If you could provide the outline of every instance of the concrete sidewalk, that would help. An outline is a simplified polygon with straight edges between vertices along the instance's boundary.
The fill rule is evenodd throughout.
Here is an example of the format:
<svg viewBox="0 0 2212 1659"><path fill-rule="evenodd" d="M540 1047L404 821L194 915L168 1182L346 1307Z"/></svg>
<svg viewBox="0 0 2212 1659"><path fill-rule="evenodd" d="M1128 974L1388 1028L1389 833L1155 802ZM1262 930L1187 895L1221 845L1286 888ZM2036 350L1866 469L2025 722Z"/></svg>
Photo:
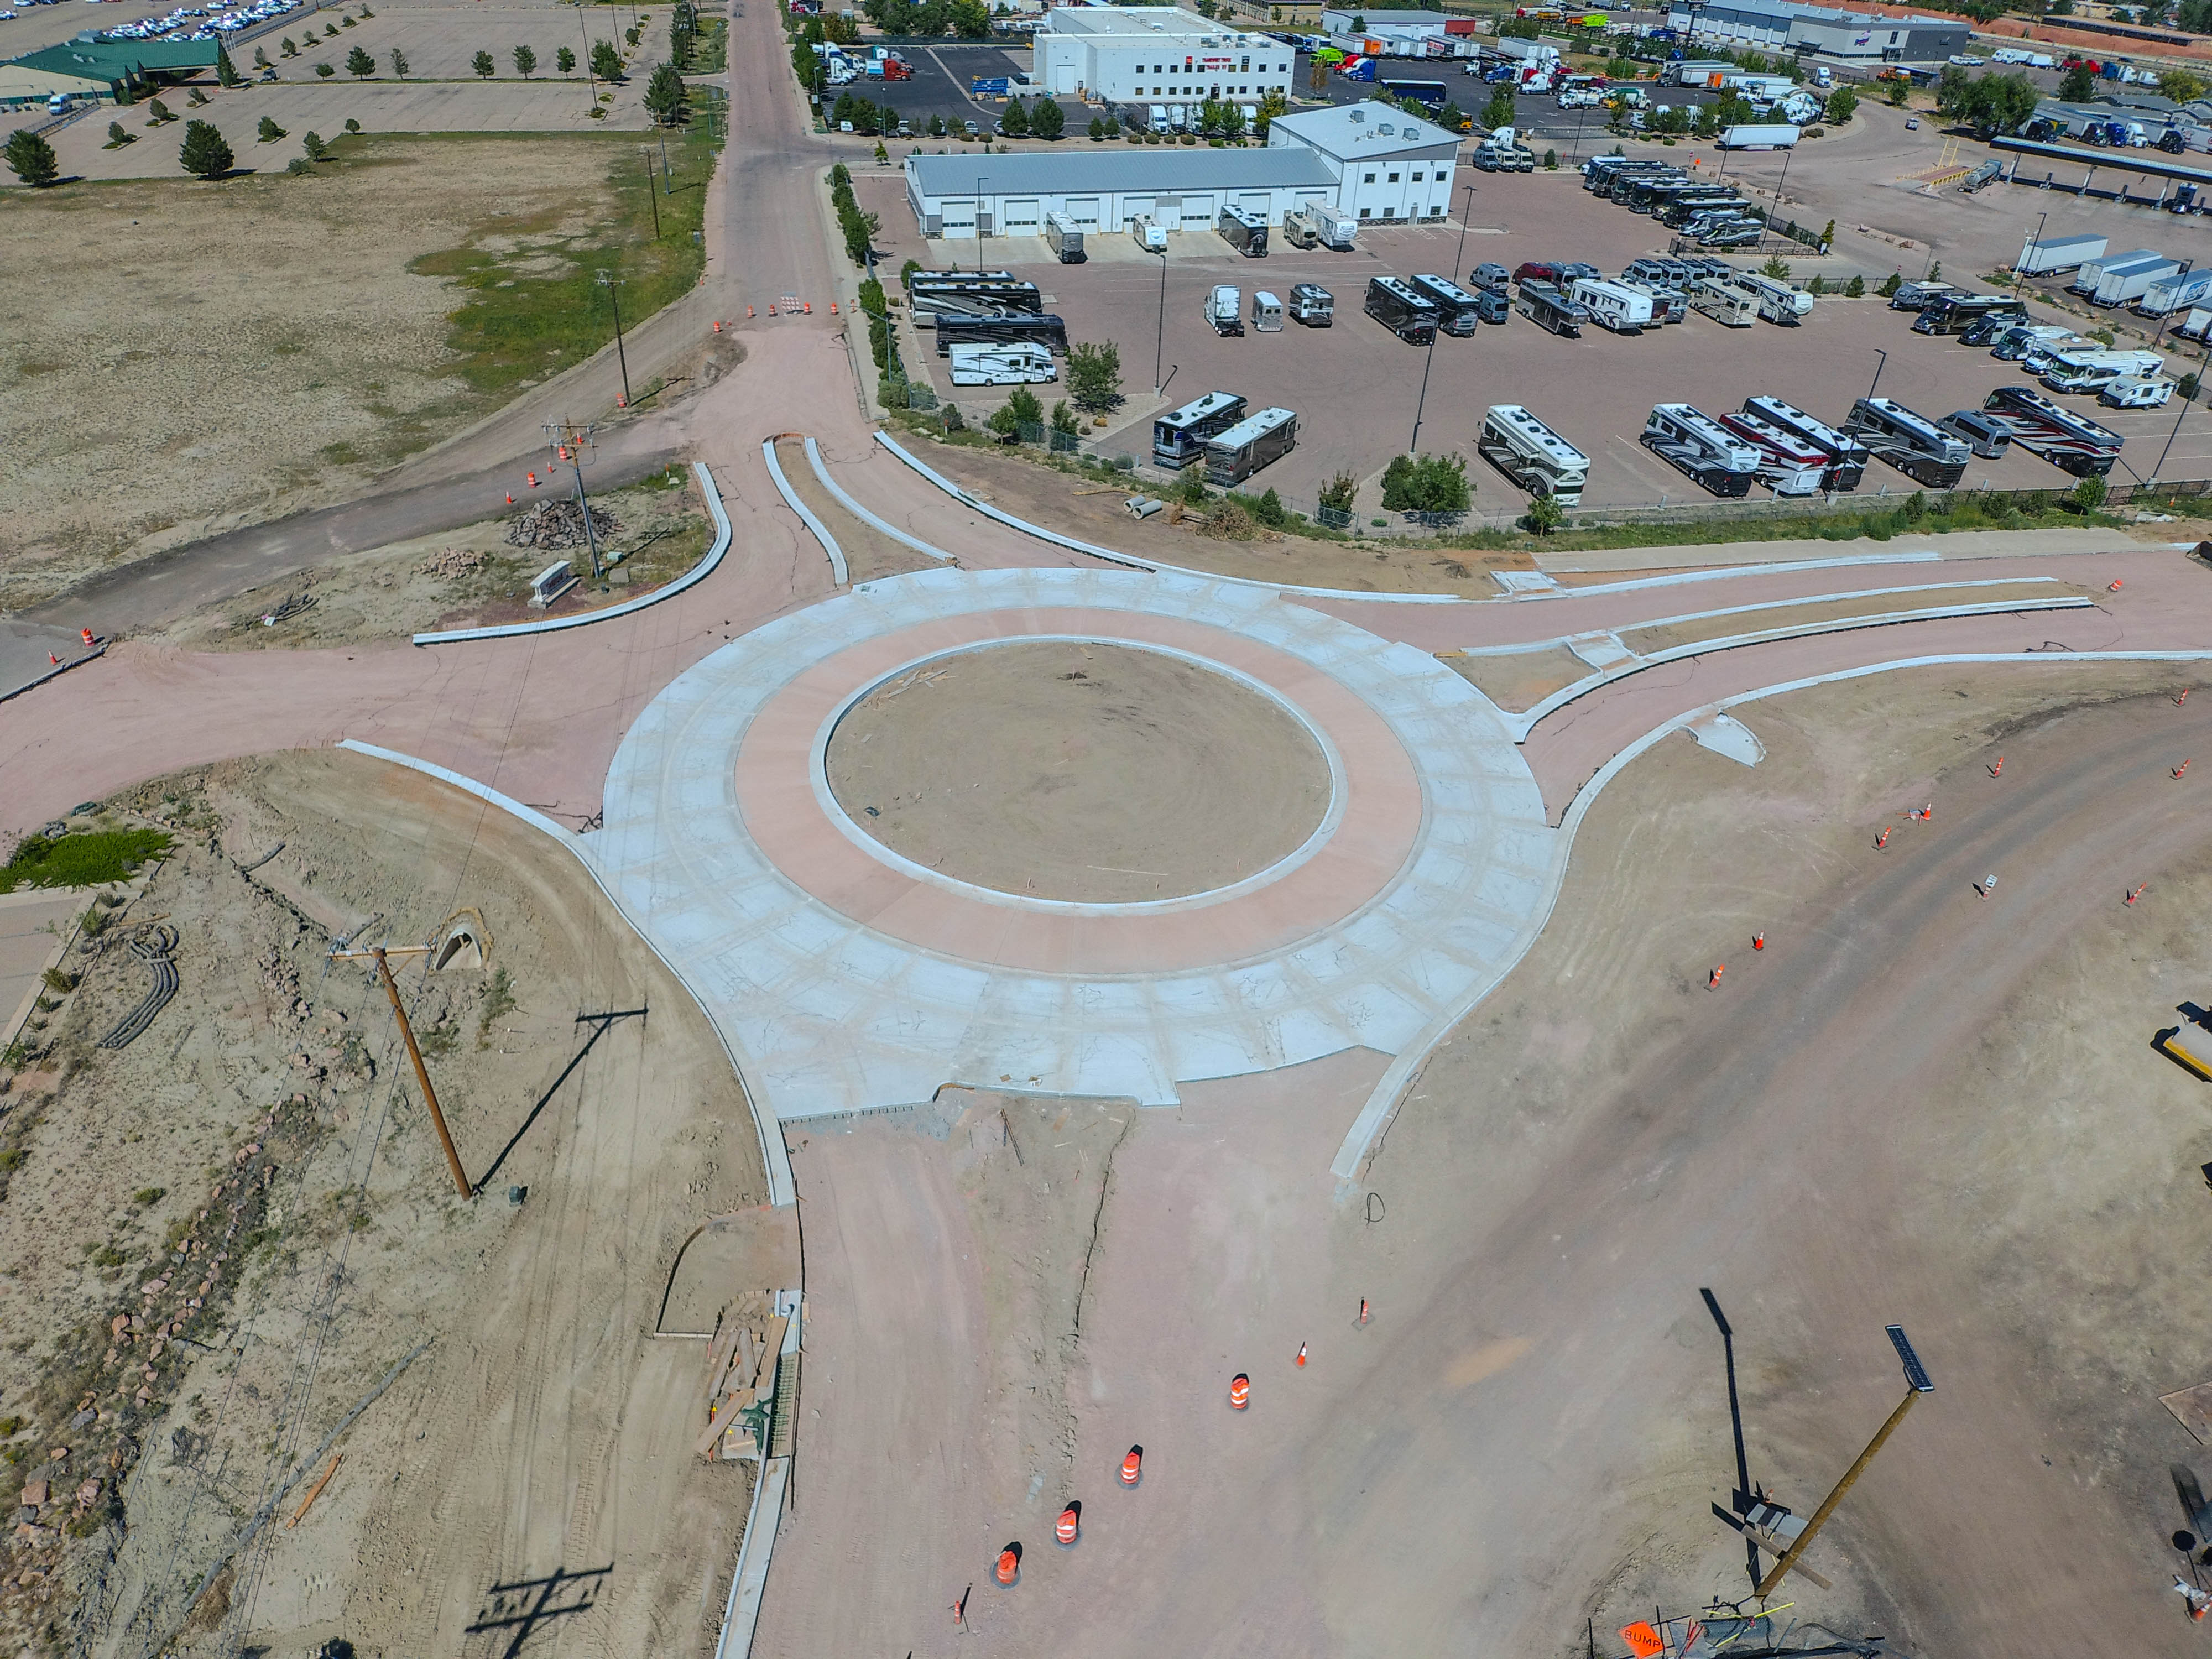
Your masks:
<svg viewBox="0 0 2212 1659"><path fill-rule="evenodd" d="M1538 568L1550 574L1644 572L1818 559L1873 551L1932 551L1948 560L2138 550L2143 545L2120 530L2093 527L1969 532L1900 537L1883 544L1862 538L1846 543L1813 538L1534 553Z"/></svg>

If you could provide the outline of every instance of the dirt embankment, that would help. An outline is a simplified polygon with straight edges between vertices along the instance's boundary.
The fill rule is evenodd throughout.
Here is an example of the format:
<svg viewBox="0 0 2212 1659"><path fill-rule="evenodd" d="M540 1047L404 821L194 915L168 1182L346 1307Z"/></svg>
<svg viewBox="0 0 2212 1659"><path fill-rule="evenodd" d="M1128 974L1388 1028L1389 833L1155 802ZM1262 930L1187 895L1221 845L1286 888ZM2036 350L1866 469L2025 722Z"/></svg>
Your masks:
<svg viewBox="0 0 2212 1659"><path fill-rule="evenodd" d="M178 831L178 847L112 930L173 929L176 995L126 1048L94 1046L149 988L149 964L129 950L103 950L41 1035L46 1062L2 1097L20 1152L0 1209L0 1419L15 1478L40 1501L0 1560L0 1637L12 1651L229 1651L241 1643L289 1656L342 1635L365 1650L459 1650L466 1625L503 1613L514 1583L567 1573L546 1600L574 1637L629 1651L712 1641L750 1491L743 1467L696 1462L707 1345L652 1338L676 1251L702 1220L763 1201L766 1187L748 1107L706 1020L560 848L440 785L349 754L300 754L226 766L144 787L131 804ZM334 934L408 944L465 908L480 915L489 963L392 958L465 1166L484 1196L457 1198L381 990L362 963L328 961ZM319 1459L324 1439L404 1359L404 1370ZM768 1287L693 1285L695 1313ZM636 1010L593 1042L578 1012ZM237 1547L280 1491L280 1513Z"/></svg>

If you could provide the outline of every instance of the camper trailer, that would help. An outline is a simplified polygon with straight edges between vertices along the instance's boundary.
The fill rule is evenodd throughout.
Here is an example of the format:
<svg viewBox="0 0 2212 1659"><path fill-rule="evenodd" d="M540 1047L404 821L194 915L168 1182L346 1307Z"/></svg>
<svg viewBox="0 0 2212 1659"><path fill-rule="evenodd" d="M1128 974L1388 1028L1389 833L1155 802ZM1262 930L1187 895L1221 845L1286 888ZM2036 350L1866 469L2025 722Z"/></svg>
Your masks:
<svg viewBox="0 0 2212 1659"><path fill-rule="evenodd" d="M1316 284L1301 283L1292 286L1290 295L1289 314L1292 319L1308 327L1328 327L1333 325L1334 300L1330 291Z"/></svg>
<svg viewBox="0 0 2212 1659"><path fill-rule="evenodd" d="M1579 337L1582 325L1589 320L1588 309L1571 300L1549 283L1530 280L1519 284L1515 307L1539 326L1563 337Z"/></svg>
<svg viewBox="0 0 2212 1659"><path fill-rule="evenodd" d="M1085 262L1086 258L1083 230L1071 219L1056 211L1048 213L1044 218L1047 244L1061 264Z"/></svg>
<svg viewBox="0 0 2212 1659"><path fill-rule="evenodd" d="M1746 496L1759 467L1760 451L1686 403L1656 404L1638 441L1718 497Z"/></svg>
<svg viewBox="0 0 2212 1659"><path fill-rule="evenodd" d="M1138 216L1130 219L1129 225L1132 238L1141 249L1148 253L1161 254L1168 251L1168 235L1166 230L1147 216Z"/></svg>
<svg viewBox="0 0 2212 1659"><path fill-rule="evenodd" d="M1210 440L1205 448L1207 481L1218 487L1233 487L1291 451L1296 441L1297 419L1294 410L1273 406L1251 415Z"/></svg>
<svg viewBox="0 0 2212 1659"><path fill-rule="evenodd" d="M1217 390L1153 419L1152 459L1159 465L1179 470L1203 458L1208 441L1244 419L1247 404L1243 397Z"/></svg>
<svg viewBox="0 0 2212 1659"><path fill-rule="evenodd" d="M1784 282L1753 272L1738 272L1731 280L1732 285L1753 298L1758 314L1767 321L1783 326L1796 326L1810 313L1814 305L1813 295Z"/></svg>
<svg viewBox="0 0 2212 1659"><path fill-rule="evenodd" d="M1570 301L1583 307L1591 321L1618 335L1636 336L1653 322L1653 303L1650 295L1616 282L1596 278L1577 279L1569 290Z"/></svg>
<svg viewBox="0 0 2212 1659"><path fill-rule="evenodd" d="M2124 379L2114 381L2101 388L2098 395L2100 403L2113 409L2144 409L2162 407L2170 401L2176 390L2176 382L2162 376Z"/></svg>
<svg viewBox="0 0 2212 1659"><path fill-rule="evenodd" d="M1268 227L1265 216L1235 206L1223 206L1218 216L1217 228L1223 240L1246 258L1267 258L1268 248Z"/></svg>
<svg viewBox="0 0 2212 1659"><path fill-rule="evenodd" d="M1480 453L1509 478L1534 496L1549 496L1567 508L1578 505L1589 467L1589 459L1522 405L1504 404L1489 408L1478 444Z"/></svg>
<svg viewBox="0 0 2212 1659"><path fill-rule="evenodd" d="M1862 397L1856 401L1844 429L1863 439L1869 452L1929 489L1948 490L1958 483L1972 453L1966 442L1942 430L1931 421L1892 399Z"/></svg>
<svg viewBox="0 0 2212 1659"><path fill-rule="evenodd" d="M1863 442L1780 399L1757 395L1745 400L1744 412L1756 416L1806 442L1828 457L1828 468L1821 483L1824 489L1836 493L1854 490L1863 478L1869 452Z"/></svg>

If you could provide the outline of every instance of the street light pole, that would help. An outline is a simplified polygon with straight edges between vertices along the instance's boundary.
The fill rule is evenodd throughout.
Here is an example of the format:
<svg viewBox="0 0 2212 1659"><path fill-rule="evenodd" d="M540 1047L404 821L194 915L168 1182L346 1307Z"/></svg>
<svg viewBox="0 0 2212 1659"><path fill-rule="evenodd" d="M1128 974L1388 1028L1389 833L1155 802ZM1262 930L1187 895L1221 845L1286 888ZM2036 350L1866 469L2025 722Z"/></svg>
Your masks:
<svg viewBox="0 0 2212 1659"><path fill-rule="evenodd" d="M1167 253L1164 250L1158 254L1160 260L1160 281L1157 332L1154 397L1158 397L1163 388L1161 377L1164 357L1164 303L1168 264Z"/></svg>
<svg viewBox="0 0 2212 1659"><path fill-rule="evenodd" d="M2189 398L2178 398L2180 406L2172 428L2151 476L2146 482L2146 485L2155 485L2175 441L2191 401Z"/></svg>
<svg viewBox="0 0 2212 1659"><path fill-rule="evenodd" d="M647 171L649 203L652 208L655 233L654 240L658 241L661 234L658 213L658 193L654 188L653 149L648 146L644 148L643 154Z"/></svg>
<svg viewBox="0 0 2212 1659"><path fill-rule="evenodd" d="M1875 349L1879 362L1867 395L1869 400L1875 396L1875 389L1878 383L1880 375L1886 365L1886 351L1881 349Z"/></svg>
<svg viewBox="0 0 2212 1659"><path fill-rule="evenodd" d="M623 280L607 270L600 270L596 274L597 282L609 292L612 305L616 341L623 389L623 401L626 407L631 399L619 312L618 289Z"/></svg>

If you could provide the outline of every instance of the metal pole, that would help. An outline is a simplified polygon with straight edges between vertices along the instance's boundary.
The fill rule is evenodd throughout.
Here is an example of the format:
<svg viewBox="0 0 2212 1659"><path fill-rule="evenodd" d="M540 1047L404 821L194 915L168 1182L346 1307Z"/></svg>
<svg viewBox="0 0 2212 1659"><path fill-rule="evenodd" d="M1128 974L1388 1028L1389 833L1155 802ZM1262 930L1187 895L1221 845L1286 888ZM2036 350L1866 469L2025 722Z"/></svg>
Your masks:
<svg viewBox="0 0 2212 1659"><path fill-rule="evenodd" d="M459 1195L467 1200L475 1195L460 1161L390 970L384 949L377 948L371 952L398 1024L400 1031Z"/></svg>
<svg viewBox="0 0 2212 1659"><path fill-rule="evenodd" d="M1794 1543L1756 1587L1754 1595L1765 1599L1791 1568L1921 1394L1919 1389L1909 1389L1879 1431L1816 1510Z"/></svg>
<svg viewBox="0 0 2212 1659"><path fill-rule="evenodd" d="M2177 414L2176 421L2151 476L2146 482L2146 485L2155 485L2166 459L2176 439L2191 399L2182 397L2179 400L2181 406Z"/></svg>
<svg viewBox="0 0 2212 1659"><path fill-rule="evenodd" d="M1161 261L1158 329L1156 334L1155 397L1158 396L1162 389L1161 373L1164 359L1164 303L1168 262L1166 252L1162 252L1158 256Z"/></svg>
<svg viewBox="0 0 2212 1659"><path fill-rule="evenodd" d="M2037 230L2029 245L2031 249L2039 246L2040 240L2048 216L2047 210L2039 215L2039 222ZM2018 275L2018 268L2016 264L2014 273Z"/></svg>
<svg viewBox="0 0 2212 1659"><path fill-rule="evenodd" d="M623 400L626 406L631 401L629 384L627 376L626 356L619 314L618 289L621 280L601 270L597 275L599 283L609 291L613 310L614 327L623 390Z"/></svg>
<svg viewBox="0 0 2212 1659"><path fill-rule="evenodd" d="M2160 343L2172 309L2179 307L2170 307L2167 312L2161 315L2158 329L2153 341L2151 349L2155 349ZM2177 286L2186 277L2193 265L2193 259L2185 259L2175 279Z"/></svg>
<svg viewBox="0 0 2212 1659"><path fill-rule="evenodd" d="M658 213L658 194L653 188L653 152L649 146L643 151L647 170L648 180L648 198L652 207L654 228L654 239L657 242L661 234Z"/></svg>
<svg viewBox="0 0 2212 1659"><path fill-rule="evenodd" d="M1418 455L1418 440L1425 407L1425 392L1432 363L1437 330L1432 326L1425 360L1424 374L1417 404L1416 416L1408 453Z"/></svg>
<svg viewBox="0 0 2212 1659"><path fill-rule="evenodd" d="M659 137L661 156L663 194L672 194L672 184L665 146L665 129Z"/></svg>
<svg viewBox="0 0 2212 1659"><path fill-rule="evenodd" d="M597 108L595 73L592 65L588 31L585 23L583 9L580 3L579 9L580 36L585 46L584 62L587 76L587 91L592 108Z"/></svg>
<svg viewBox="0 0 2212 1659"><path fill-rule="evenodd" d="M605 574L596 542L595 528L591 517L580 465L580 446L575 446L572 451L574 459L574 466L580 508L586 530L593 578L598 579Z"/></svg>
<svg viewBox="0 0 2212 1659"><path fill-rule="evenodd" d="M1867 397L1870 399L1875 396L1875 389L1878 383L1880 375L1886 365L1886 351L1881 349L1874 349L1879 360Z"/></svg>

